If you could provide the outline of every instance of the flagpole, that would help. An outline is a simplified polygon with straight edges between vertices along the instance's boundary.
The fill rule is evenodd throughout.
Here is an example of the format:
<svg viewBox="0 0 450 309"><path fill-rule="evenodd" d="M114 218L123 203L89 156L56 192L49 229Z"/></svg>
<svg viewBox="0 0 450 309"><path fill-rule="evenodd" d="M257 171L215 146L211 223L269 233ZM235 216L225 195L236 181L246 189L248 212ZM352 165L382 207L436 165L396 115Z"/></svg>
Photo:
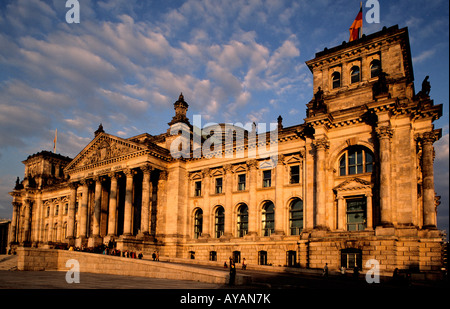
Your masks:
<svg viewBox="0 0 450 309"><path fill-rule="evenodd" d="M359 38L362 38L363 26L363 18L364 20L363 16L361 22L360 34ZM360 10L362 13L362 0L360 3Z"/></svg>
<svg viewBox="0 0 450 309"><path fill-rule="evenodd" d="M54 145L53 149L53 153L56 153L56 149L57 139L57 127L55 131Z"/></svg>

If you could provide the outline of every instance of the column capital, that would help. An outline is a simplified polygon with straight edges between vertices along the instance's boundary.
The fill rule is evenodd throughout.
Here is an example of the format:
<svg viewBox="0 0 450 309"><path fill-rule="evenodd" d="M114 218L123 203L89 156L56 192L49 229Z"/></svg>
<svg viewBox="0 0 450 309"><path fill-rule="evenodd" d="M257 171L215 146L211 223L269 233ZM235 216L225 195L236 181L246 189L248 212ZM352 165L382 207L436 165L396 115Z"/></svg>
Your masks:
<svg viewBox="0 0 450 309"><path fill-rule="evenodd" d="M139 165L139 169L145 174L146 173L151 173L153 171L153 167L151 165L147 164L140 166Z"/></svg>
<svg viewBox="0 0 450 309"><path fill-rule="evenodd" d="M112 179L117 179L121 177L121 175L117 172L111 172L107 174L108 177Z"/></svg>
<svg viewBox="0 0 450 309"><path fill-rule="evenodd" d="M159 174L159 180L167 180L168 178L168 172L164 170L161 170Z"/></svg>
<svg viewBox="0 0 450 309"><path fill-rule="evenodd" d="M136 171L130 168L126 168L128 169L124 169L123 172L126 176L127 177L131 177L135 175L136 173Z"/></svg>
<svg viewBox="0 0 450 309"><path fill-rule="evenodd" d="M223 167L224 173L226 174L232 172L232 165L230 164L225 164Z"/></svg>
<svg viewBox="0 0 450 309"><path fill-rule="evenodd" d="M329 142L327 138L325 137L315 140L313 140L313 146L314 146L316 150L325 150L329 148Z"/></svg>
<svg viewBox="0 0 450 309"><path fill-rule="evenodd" d="M201 170L201 173L203 178L208 177L210 176L211 170L210 168L205 168Z"/></svg>
<svg viewBox="0 0 450 309"><path fill-rule="evenodd" d="M376 128L376 133L379 139L383 139L387 138L388 139L392 137L393 135L393 130L388 126L381 126Z"/></svg>
<svg viewBox="0 0 450 309"><path fill-rule="evenodd" d="M423 132L425 133L421 134L420 139L423 144L433 144L436 140L437 142L438 138L437 134L433 131L429 132Z"/></svg>
<svg viewBox="0 0 450 309"><path fill-rule="evenodd" d="M256 159L253 159L249 160L246 162L249 169L257 169L258 167L258 161Z"/></svg>

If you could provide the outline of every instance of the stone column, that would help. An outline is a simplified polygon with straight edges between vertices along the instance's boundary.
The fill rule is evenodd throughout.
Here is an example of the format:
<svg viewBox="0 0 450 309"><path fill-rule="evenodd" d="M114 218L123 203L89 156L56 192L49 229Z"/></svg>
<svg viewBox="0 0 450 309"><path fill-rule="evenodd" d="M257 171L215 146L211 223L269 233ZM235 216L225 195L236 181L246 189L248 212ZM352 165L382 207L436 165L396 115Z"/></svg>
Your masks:
<svg viewBox="0 0 450 309"><path fill-rule="evenodd" d="M284 235L285 233L284 228L284 224L285 220L284 216L286 212L285 209L283 194L283 190L284 168L285 170L284 161L284 157L281 153L278 156L277 164L273 171L275 171L275 206L274 213L275 217L274 228L274 234L279 235Z"/></svg>
<svg viewBox="0 0 450 309"><path fill-rule="evenodd" d="M108 236L115 236L116 234L116 227L117 221L116 217L117 207L117 188L118 174L114 173L112 173L107 176L109 176L111 180L110 187L109 202L108 217Z"/></svg>
<svg viewBox="0 0 450 309"><path fill-rule="evenodd" d="M387 126L377 127L376 131L379 141L379 149L380 171L380 209L381 225L386 226L392 226L392 211L390 203L390 180L391 176L390 161L390 139L393 134L393 130Z"/></svg>
<svg viewBox="0 0 450 309"><path fill-rule="evenodd" d="M248 234L249 236L253 235L257 235L257 222L260 218L258 215L256 195L257 179L257 169L258 161L254 159L247 161L248 168L249 172L249 193L248 216Z"/></svg>
<svg viewBox="0 0 450 309"><path fill-rule="evenodd" d="M316 160L315 183L316 187L315 212L315 228L326 229L326 207L325 176L325 170L326 166L325 163L325 157L326 149L329 148L329 143L326 137L313 141L316 151Z"/></svg>
<svg viewBox="0 0 450 309"><path fill-rule="evenodd" d="M210 224L211 220L210 219L211 214L210 209L211 209L213 205L210 205L210 184L211 180L210 175L210 168L206 168L202 170L203 182L203 188L202 192L203 200L203 219L202 236L203 238L207 237L209 238L211 234L210 233L211 229Z"/></svg>
<svg viewBox="0 0 450 309"><path fill-rule="evenodd" d="M345 198L342 196L338 195L337 199L338 215L338 225L337 229L340 230L346 230L346 205Z"/></svg>
<svg viewBox="0 0 450 309"><path fill-rule="evenodd" d="M124 218L124 222L123 235L128 236L132 235L132 207L133 179L134 171L130 169L128 169L124 171L124 172L126 176L126 188L125 201Z"/></svg>
<svg viewBox="0 0 450 309"><path fill-rule="evenodd" d="M150 203L151 199L152 187L150 180L151 176L152 167L147 165L140 168L143 172L142 195L141 218L141 232L145 235L149 235L149 223Z"/></svg>
<svg viewBox="0 0 450 309"><path fill-rule="evenodd" d="M24 217L24 230L23 243L27 243L30 242L31 219L31 200L29 199L25 199L24 202L24 212L25 210Z"/></svg>
<svg viewBox="0 0 450 309"><path fill-rule="evenodd" d="M13 212L11 224L11 230L10 243L16 243L18 239L17 235L18 229L18 223L17 225L18 219L19 209L21 205L22 204L18 202L14 202L12 203L13 207Z"/></svg>
<svg viewBox="0 0 450 309"><path fill-rule="evenodd" d="M434 156L434 149L433 144L436 139L435 132L427 132L422 135L421 143L422 141L422 167L423 189L423 226L426 228L436 228L436 207L435 200L434 177L434 170L433 166Z"/></svg>
<svg viewBox="0 0 450 309"><path fill-rule="evenodd" d="M225 179L224 183L225 201L225 219L224 236L227 237L231 237L233 232L232 231L232 218L233 214L232 207L232 202L233 180L233 175L232 168L231 164L225 164L224 167Z"/></svg>
<svg viewBox="0 0 450 309"><path fill-rule="evenodd" d="M366 229L372 230L373 228L373 217L372 198L372 193L367 193L365 194L366 198L366 221L367 219Z"/></svg>
<svg viewBox="0 0 450 309"><path fill-rule="evenodd" d="M87 227L88 207L88 192L89 194L88 181L86 180L81 180L80 185L81 183L82 189L82 197L80 209L80 225L79 229L80 231L80 235L79 235L82 240L87 237Z"/></svg>
<svg viewBox="0 0 450 309"><path fill-rule="evenodd" d="M73 182L69 184L70 191L69 204L68 214L67 231L67 237L69 241L69 245L73 245L74 240L74 236L75 214L75 208L76 204L77 190L78 184Z"/></svg>
<svg viewBox="0 0 450 309"><path fill-rule="evenodd" d="M99 237L100 235L100 229L101 201L101 193L102 189L101 178L99 177L95 177L94 179L95 183L94 202L94 206L93 227L93 237Z"/></svg>

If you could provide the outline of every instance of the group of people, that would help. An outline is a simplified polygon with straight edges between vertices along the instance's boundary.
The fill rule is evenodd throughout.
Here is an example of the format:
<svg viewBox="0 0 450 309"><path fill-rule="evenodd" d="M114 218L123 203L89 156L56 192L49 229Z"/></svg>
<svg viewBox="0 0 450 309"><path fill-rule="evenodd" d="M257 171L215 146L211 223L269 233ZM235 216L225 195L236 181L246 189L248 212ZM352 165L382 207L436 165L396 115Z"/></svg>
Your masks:
<svg viewBox="0 0 450 309"><path fill-rule="evenodd" d="M353 269L353 276L356 281L359 277L359 269L356 265ZM324 265L322 276L325 278L329 277L328 276L328 263L325 263L325 267ZM346 275L346 271L347 269L343 266L341 266L340 271L341 277L345 277Z"/></svg>
<svg viewBox="0 0 450 309"><path fill-rule="evenodd" d="M247 267L246 260L247 259L243 258L242 263L242 268L244 271ZM231 266L232 264L235 268L235 263L233 259L231 257L229 258L230 262L230 268ZM228 268L228 265L226 260L224 263L224 268Z"/></svg>

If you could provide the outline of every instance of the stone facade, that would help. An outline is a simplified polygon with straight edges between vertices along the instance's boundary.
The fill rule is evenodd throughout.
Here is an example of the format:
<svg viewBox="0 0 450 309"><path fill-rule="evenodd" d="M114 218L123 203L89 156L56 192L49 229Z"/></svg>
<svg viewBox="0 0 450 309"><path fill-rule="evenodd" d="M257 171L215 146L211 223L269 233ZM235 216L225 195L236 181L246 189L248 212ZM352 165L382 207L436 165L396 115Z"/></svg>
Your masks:
<svg viewBox="0 0 450 309"><path fill-rule="evenodd" d="M315 58L306 62L313 75L313 98L307 105L307 116L302 124L283 128L281 116L278 120L276 141L270 140L271 132L256 134L253 130L232 127L235 135L243 134L244 144L229 138L229 132L198 134L199 129L191 125L187 115L188 105L181 94L175 105L175 114L166 133L154 136L146 133L126 139L107 134L100 125L91 142L73 159L44 151L31 156L25 162L25 178L12 190L14 212L11 227L10 246L49 246L59 244L93 247L114 239L118 248L142 251L150 254L157 249L162 256L206 260L225 261L232 255L238 262L245 258L246 263L321 268L327 263L331 269L359 267L365 269L367 260L378 259L381 272L391 273L396 268L428 272L440 270L443 233L436 229L436 210L438 202L434 189L433 174L434 142L441 137L441 129L434 129L433 122L442 115L442 105L435 105L429 96L429 83L424 79L422 90L416 93L407 29L395 26L351 42L317 53ZM224 146L209 155L196 156L195 139L205 144L213 138ZM188 128L187 142L190 150L182 149L183 156L176 158L171 151L183 137L182 128ZM254 154L263 147L267 149L274 141L277 145L276 162Z"/></svg>

